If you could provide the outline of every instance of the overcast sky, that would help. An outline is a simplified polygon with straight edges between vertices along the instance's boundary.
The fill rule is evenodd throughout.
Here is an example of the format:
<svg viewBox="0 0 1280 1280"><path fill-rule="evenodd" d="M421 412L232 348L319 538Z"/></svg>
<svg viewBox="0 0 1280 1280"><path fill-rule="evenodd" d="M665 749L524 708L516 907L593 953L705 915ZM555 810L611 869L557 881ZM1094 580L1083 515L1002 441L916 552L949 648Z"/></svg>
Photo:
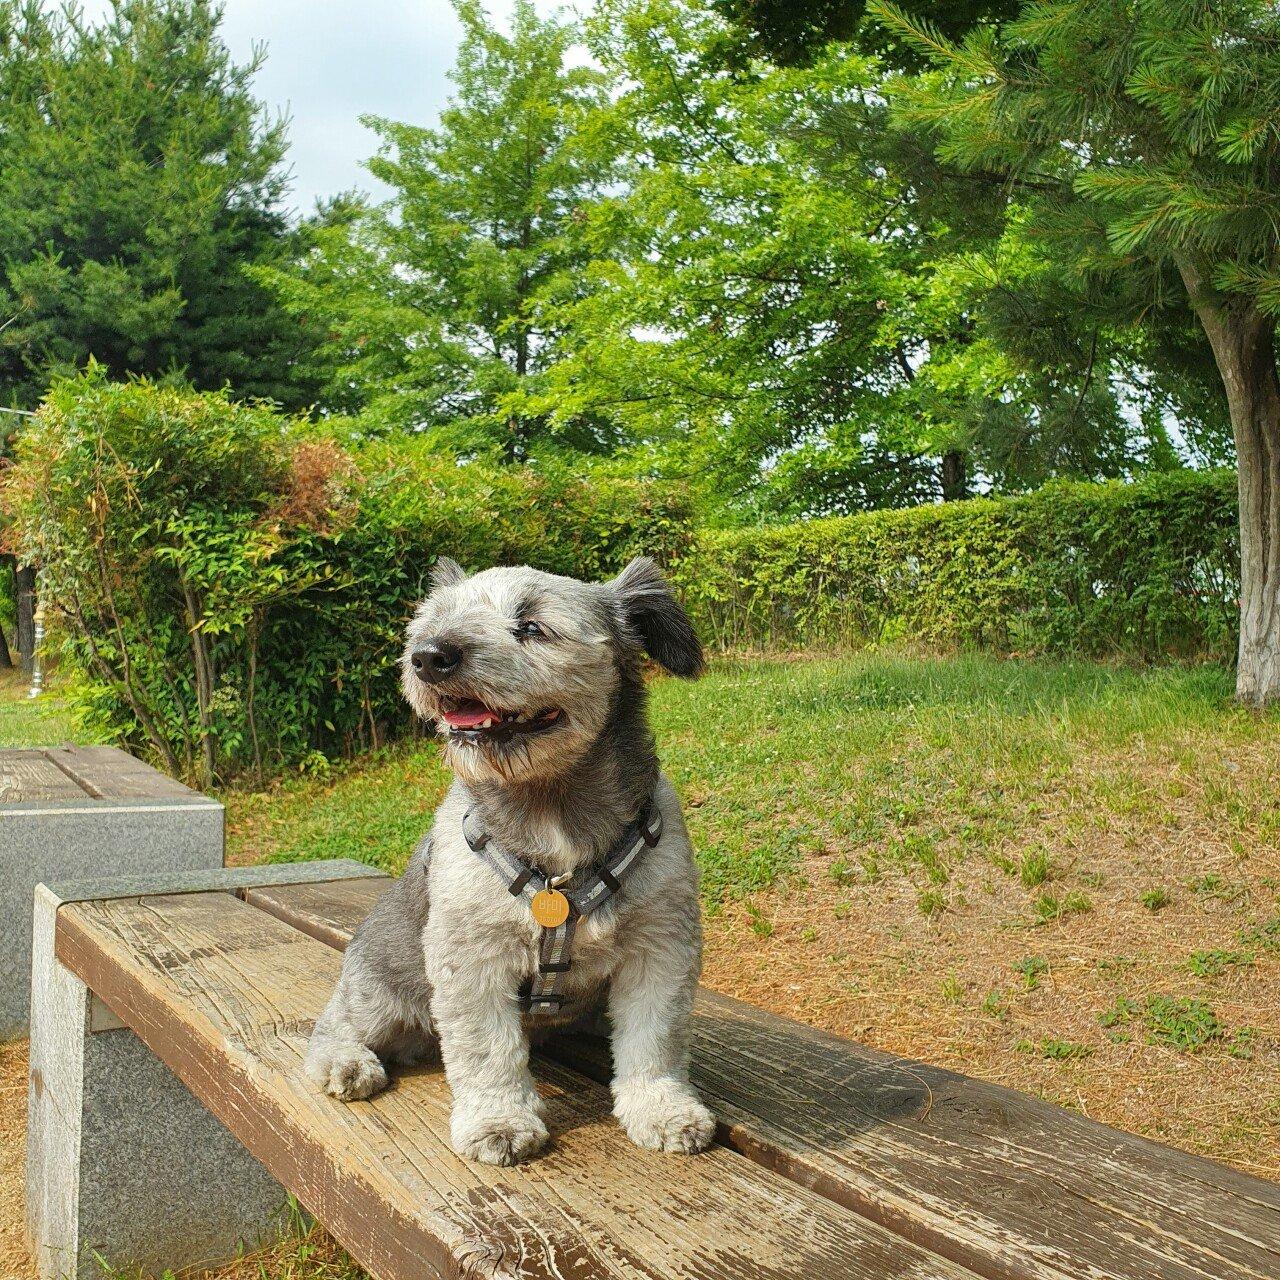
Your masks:
<svg viewBox="0 0 1280 1280"><path fill-rule="evenodd" d="M359 124L358 116L368 113L421 124L433 124L451 89L445 75L452 64L461 32L448 0L225 0L224 36L237 62L248 60L255 42L266 45L266 61L256 80L257 97L290 115L290 159L293 175L292 206L300 212L309 212L317 198L355 187L371 190L379 186L360 165L375 149L374 136ZM505 21L512 0L490 0L489 11ZM90 15L108 10L107 0L92 0L84 6ZM539 0L538 9L546 14L562 7L551 0Z"/></svg>

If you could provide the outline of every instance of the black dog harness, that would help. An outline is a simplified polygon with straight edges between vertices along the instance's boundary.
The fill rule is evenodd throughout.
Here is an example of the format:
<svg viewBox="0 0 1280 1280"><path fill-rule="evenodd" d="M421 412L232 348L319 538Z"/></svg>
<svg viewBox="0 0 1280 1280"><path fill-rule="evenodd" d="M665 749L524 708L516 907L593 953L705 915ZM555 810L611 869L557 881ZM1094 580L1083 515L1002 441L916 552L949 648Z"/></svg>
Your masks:
<svg viewBox="0 0 1280 1280"><path fill-rule="evenodd" d="M662 817L650 800L637 819L628 826L610 854L600 863L568 875L547 877L519 857L498 846L479 826L472 810L463 817L463 834L470 848L495 871L513 896L525 898L541 931L537 972L517 993L523 1010L534 1015L556 1013L565 1000L561 990L563 975L570 970L572 941L579 917L590 914L616 895L647 849L655 846L662 835Z"/></svg>

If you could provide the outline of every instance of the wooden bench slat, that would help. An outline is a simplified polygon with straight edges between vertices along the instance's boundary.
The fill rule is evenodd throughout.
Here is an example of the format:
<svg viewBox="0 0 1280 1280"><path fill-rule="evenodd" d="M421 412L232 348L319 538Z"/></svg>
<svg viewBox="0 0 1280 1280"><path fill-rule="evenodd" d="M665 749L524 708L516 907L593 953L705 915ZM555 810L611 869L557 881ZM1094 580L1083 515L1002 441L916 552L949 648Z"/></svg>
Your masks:
<svg viewBox="0 0 1280 1280"><path fill-rule="evenodd" d="M338 951L229 894L196 894L72 903L59 910L55 951L309 1209L375 1274L415 1277L464 1274L509 1277L684 1277L723 1280L802 1276L838 1280L973 1280L973 1274L894 1237L891 1233L721 1146L693 1159L644 1152L630 1144L611 1117L608 1091L560 1064L539 1064L539 1081L548 1098L555 1148L529 1165L504 1170L461 1162L448 1148L448 1088L438 1067L400 1073L393 1089L369 1103L342 1104L321 1095L301 1075L301 1061L312 1023L338 976Z"/></svg>
<svg viewBox="0 0 1280 1280"><path fill-rule="evenodd" d="M694 1027L694 1079L724 1123L730 1145L763 1164L983 1274L1011 1280L1273 1280L1280 1275L1280 1188L1222 1165L1127 1134L1010 1089L882 1054L705 990L700 993ZM373 880L349 898L340 887L318 886L299 913L292 887L252 891L259 905L343 945L387 883ZM608 1079L607 1051L601 1043L579 1036L551 1042L546 1052L598 1079Z"/></svg>
<svg viewBox="0 0 1280 1280"><path fill-rule="evenodd" d="M26 749L0 749L0 802L9 801L86 800L90 795L42 753Z"/></svg>

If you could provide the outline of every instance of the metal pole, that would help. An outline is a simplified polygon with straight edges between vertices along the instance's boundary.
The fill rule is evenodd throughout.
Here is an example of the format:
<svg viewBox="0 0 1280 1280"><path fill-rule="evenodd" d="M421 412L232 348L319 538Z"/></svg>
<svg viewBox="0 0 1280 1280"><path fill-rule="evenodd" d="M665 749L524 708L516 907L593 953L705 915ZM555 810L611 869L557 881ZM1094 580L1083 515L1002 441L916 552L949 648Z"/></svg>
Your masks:
<svg viewBox="0 0 1280 1280"><path fill-rule="evenodd" d="M42 658L42 648L45 635L43 592L38 578L36 606L34 616L34 636L32 662L32 682L27 696L30 700L39 697L43 690L44 676Z"/></svg>

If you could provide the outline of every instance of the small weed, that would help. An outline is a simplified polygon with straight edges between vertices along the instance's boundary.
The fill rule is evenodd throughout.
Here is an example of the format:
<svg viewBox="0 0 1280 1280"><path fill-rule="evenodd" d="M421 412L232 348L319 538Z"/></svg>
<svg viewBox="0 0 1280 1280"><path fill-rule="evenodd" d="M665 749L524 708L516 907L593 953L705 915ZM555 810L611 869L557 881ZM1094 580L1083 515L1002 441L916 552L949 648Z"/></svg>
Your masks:
<svg viewBox="0 0 1280 1280"><path fill-rule="evenodd" d="M873 853L864 853L859 856L859 863L865 882L872 885L877 884L882 880L884 874L877 856Z"/></svg>
<svg viewBox="0 0 1280 1280"><path fill-rule="evenodd" d="M1029 852L1023 856L1019 868L1019 877L1023 885L1028 888L1036 888L1053 878L1054 870L1049 853L1041 848Z"/></svg>
<svg viewBox="0 0 1280 1280"><path fill-rule="evenodd" d="M774 934L774 924L753 904L749 902L746 906L751 930L759 938L768 938Z"/></svg>
<svg viewBox="0 0 1280 1280"><path fill-rule="evenodd" d="M1212 1007L1200 1000L1165 996L1154 996L1145 1003L1144 1018L1149 1040L1188 1053L1195 1052L1222 1038L1225 1032Z"/></svg>
<svg viewBox="0 0 1280 1280"><path fill-rule="evenodd" d="M819 935L817 929L812 926L807 926L801 932L800 937L803 942L811 943L817 940Z"/></svg>
<svg viewBox="0 0 1280 1280"><path fill-rule="evenodd" d="M1040 976L1049 970L1049 964L1044 958L1037 956L1029 956L1013 965L1014 971L1023 975L1026 991L1033 991L1038 988Z"/></svg>
<svg viewBox="0 0 1280 1280"><path fill-rule="evenodd" d="M949 973L942 983L941 992L943 999L951 1003L958 1003L963 999L964 989L954 973Z"/></svg>
<svg viewBox="0 0 1280 1280"><path fill-rule="evenodd" d="M1229 967L1246 967L1254 965L1255 957L1251 951L1214 949L1197 951L1192 954L1187 962L1187 967L1192 974L1201 977L1215 977L1221 974Z"/></svg>
<svg viewBox="0 0 1280 1280"><path fill-rule="evenodd" d="M1243 946L1269 953L1280 951L1280 914L1256 925L1249 926L1241 930L1238 935L1239 940Z"/></svg>
<svg viewBox="0 0 1280 1280"><path fill-rule="evenodd" d="M1092 902L1082 891L1074 890L1061 897L1051 892L1042 893L1033 906L1037 925L1042 925L1061 920L1073 915L1086 913L1092 910Z"/></svg>
<svg viewBox="0 0 1280 1280"><path fill-rule="evenodd" d="M846 858L841 857L833 862L830 866L828 872L829 877L838 885L848 885L854 881L854 871Z"/></svg>
<svg viewBox="0 0 1280 1280"><path fill-rule="evenodd" d="M1008 1006L1001 992L992 989L984 997L980 1006L981 1013L997 1019L1002 1019L1006 1017L1008 1012Z"/></svg>
<svg viewBox="0 0 1280 1280"><path fill-rule="evenodd" d="M833 914L836 920L843 921L849 917L851 910L851 904L847 901L842 900L835 904L833 910Z"/></svg>
<svg viewBox="0 0 1280 1280"><path fill-rule="evenodd" d="M1095 871L1080 872L1080 881L1090 888L1097 889L1104 887L1107 879L1103 873Z"/></svg>
<svg viewBox="0 0 1280 1280"><path fill-rule="evenodd" d="M1137 962L1134 958L1124 955L1116 955L1111 957L1105 957L1098 960L1096 966L1099 972L1109 974L1118 973L1134 967Z"/></svg>
<svg viewBox="0 0 1280 1280"><path fill-rule="evenodd" d="M1112 1007L1099 1015L1099 1021L1102 1026L1110 1028L1129 1023L1142 1012L1142 1008L1139 1003L1125 996L1121 995L1116 997Z"/></svg>
<svg viewBox="0 0 1280 1280"><path fill-rule="evenodd" d="M1156 912L1162 910L1172 903L1172 895L1165 887L1159 887L1147 891L1143 893L1140 900L1143 907L1149 911Z"/></svg>
<svg viewBox="0 0 1280 1280"><path fill-rule="evenodd" d="M1188 882L1188 888L1200 898L1206 901L1216 900L1228 903L1234 902L1247 892L1245 886L1233 883L1216 873L1209 873Z"/></svg>
<svg viewBox="0 0 1280 1280"><path fill-rule="evenodd" d="M945 911L946 907L945 897L939 889L927 889L918 894L917 903L918 910L927 917L933 918Z"/></svg>
<svg viewBox="0 0 1280 1280"><path fill-rule="evenodd" d="M1228 1046L1228 1054L1235 1058L1243 1060L1251 1060L1254 1055L1254 1050L1257 1034L1255 1029L1247 1025L1238 1029Z"/></svg>
<svg viewBox="0 0 1280 1280"><path fill-rule="evenodd" d="M1083 1059L1092 1055L1093 1049L1089 1046L1081 1043L1051 1038L1046 1038L1041 1040L1039 1047L1040 1055L1046 1059L1060 1061L1066 1061Z"/></svg>

